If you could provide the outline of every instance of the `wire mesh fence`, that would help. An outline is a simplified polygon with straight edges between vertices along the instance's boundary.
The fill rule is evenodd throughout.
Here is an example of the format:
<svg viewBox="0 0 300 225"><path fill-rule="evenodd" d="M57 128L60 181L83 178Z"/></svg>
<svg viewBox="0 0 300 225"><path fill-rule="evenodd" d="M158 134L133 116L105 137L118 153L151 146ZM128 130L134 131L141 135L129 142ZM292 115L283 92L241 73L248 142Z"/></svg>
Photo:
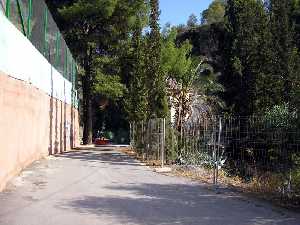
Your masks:
<svg viewBox="0 0 300 225"><path fill-rule="evenodd" d="M134 122L130 124L130 136L131 144L138 152L144 159L151 160L162 160L164 163L165 135L165 119L151 119L147 121Z"/></svg>
<svg viewBox="0 0 300 225"><path fill-rule="evenodd" d="M35 47L48 61L54 67L68 80L72 83L72 84L75 89L77 76L77 68L75 60L55 22L46 4L43 0L0 0L1 5L0 7L7 17L31 42Z"/></svg>
<svg viewBox="0 0 300 225"><path fill-rule="evenodd" d="M179 130L174 129L171 123L167 123L164 129L160 118L152 121L135 123L131 125L131 140L139 153L144 154L144 158L161 160L169 163L207 168L211 171L214 183L217 183L219 170L221 170L229 176L237 176L241 178L246 182L250 182L255 179L260 184L268 182L276 191L284 193L295 193L300 194L300 128L294 120L286 121L279 121L274 118L270 118L254 116L248 117L238 117L215 116L217 117L202 118L197 121L184 126ZM164 152L164 158L161 158L161 152Z"/></svg>

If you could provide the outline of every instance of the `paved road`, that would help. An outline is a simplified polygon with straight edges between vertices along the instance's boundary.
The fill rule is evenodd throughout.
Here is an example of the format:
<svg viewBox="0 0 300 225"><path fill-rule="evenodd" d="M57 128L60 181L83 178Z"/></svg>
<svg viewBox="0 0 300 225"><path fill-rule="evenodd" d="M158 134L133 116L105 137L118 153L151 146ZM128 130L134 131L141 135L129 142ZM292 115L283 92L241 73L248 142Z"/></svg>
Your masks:
<svg viewBox="0 0 300 225"><path fill-rule="evenodd" d="M217 194L197 184L183 178L172 177L154 173L152 170L125 156L116 151L111 150L99 151L87 150L69 153L37 162L15 179L6 191L0 194L0 225L106 225L110 224L117 225L134 225L138 224L151 225L240 225L300 225L300 218L298 214L287 213L264 204L250 201L236 194L229 193Z"/></svg>

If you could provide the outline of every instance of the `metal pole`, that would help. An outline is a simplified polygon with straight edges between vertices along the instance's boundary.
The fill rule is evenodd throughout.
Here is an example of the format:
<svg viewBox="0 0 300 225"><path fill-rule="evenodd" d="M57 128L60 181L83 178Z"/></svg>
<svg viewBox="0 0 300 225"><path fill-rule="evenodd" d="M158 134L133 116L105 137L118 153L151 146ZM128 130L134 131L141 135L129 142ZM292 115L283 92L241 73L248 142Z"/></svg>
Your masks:
<svg viewBox="0 0 300 225"><path fill-rule="evenodd" d="M47 40L48 24L48 12L46 8L44 10L44 54L46 58L47 56L48 47ZM47 59L50 60L50 59L51 58Z"/></svg>
<svg viewBox="0 0 300 225"><path fill-rule="evenodd" d="M165 118L163 118L162 121L162 138L161 153L161 166L163 169L164 165L164 159L165 143Z"/></svg>
<svg viewBox="0 0 300 225"><path fill-rule="evenodd" d="M219 125L218 140L218 144L216 158L216 184L218 183L218 179L219 167L220 160L219 158L220 150L221 140L222 124L222 120L220 116L219 118Z"/></svg>
<svg viewBox="0 0 300 225"><path fill-rule="evenodd" d="M22 13L20 4L19 0L17 0L17 6L20 19L23 33L26 37L26 29L25 31L24 21Z"/></svg>
<svg viewBox="0 0 300 225"><path fill-rule="evenodd" d="M157 123L158 121L156 128L157 128L156 133L158 146L157 147L157 160L161 159L160 158L161 152L161 140L162 126L161 119L157 119Z"/></svg>
<svg viewBox="0 0 300 225"><path fill-rule="evenodd" d="M6 0L6 8L5 13L7 18L9 19L10 15L10 7L11 9L10 5L11 7L10 0Z"/></svg>
<svg viewBox="0 0 300 225"><path fill-rule="evenodd" d="M213 139L212 137L213 141L213 184L216 185L216 148L215 133L215 125L213 125Z"/></svg>
<svg viewBox="0 0 300 225"><path fill-rule="evenodd" d="M129 137L130 141L129 139L131 147L132 147L132 131L133 127L132 129L132 123L130 122L129 124L130 128L129 133Z"/></svg>
<svg viewBox="0 0 300 225"><path fill-rule="evenodd" d="M68 50L66 45L65 47L65 54L64 69L64 77L69 80L68 75Z"/></svg>
<svg viewBox="0 0 300 225"><path fill-rule="evenodd" d="M132 147L135 148L135 122L133 122L132 127Z"/></svg>
<svg viewBox="0 0 300 225"><path fill-rule="evenodd" d="M142 152L141 153L143 161L144 159L144 154L145 144L144 129L144 121L142 120L141 122L142 126L141 131L142 129L141 133L142 145Z"/></svg>
<svg viewBox="0 0 300 225"><path fill-rule="evenodd" d="M55 65L57 69L59 68L60 52L60 34L57 30L56 35L56 48L55 61Z"/></svg>
<svg viewBox="0 0 300 225"><path fill-rule="evenodd" d="M27 38L30 39L31 39L31 28L32 12L32 0L29 0L28 14L27 23Z"/></svg>

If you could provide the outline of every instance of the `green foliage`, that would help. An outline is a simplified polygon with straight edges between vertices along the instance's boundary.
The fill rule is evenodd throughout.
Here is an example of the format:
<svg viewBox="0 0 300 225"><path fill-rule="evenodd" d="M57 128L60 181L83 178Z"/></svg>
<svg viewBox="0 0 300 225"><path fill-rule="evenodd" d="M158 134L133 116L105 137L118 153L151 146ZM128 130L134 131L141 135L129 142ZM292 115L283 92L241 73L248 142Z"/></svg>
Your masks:
<svg viewBox="0 0 300 225"><path fill-rule="evenodd" d="M151 30L147 41L147 48L146 69L149 94L148 92L149 112L149 117L160 118L165 118L167 114L168 110L167 98L166 93L166 79L163 74L161 70L161 37L159 23L158 24L159 16L159 5L158 0L150 0L150 6L151 8L149 25Z"/></svg>
<svg viewBox="0 0 300 225"><path fill-rule="evenodd" d="M119 71L111 69L112 68L116 68L116 61L114 58L101 56L103 57L100 57L94 58L92 66L93 67L94 81L92 85L93 94L100 96L107 99L115 101L123 96L125 91L125 87L121 82L121 78L117 75Z"/></svg>
<svg viewBox="0 0 300 225"><path fill-rule="evenodd" d="M209 6L209 8L203 11L202 14L202 24L210 24L214 23L223 22L224 21L225 9L225 5L226 5L224 0L214 0Z"/></svg>
<svg viewBox="0 0 300 225"><path fill-rule="evenodd" d="M295 39L297 44L297 48L300 49L300 1L298 0L292 0L292 14L291 18L295 29Z"/></svg>
<svg viewBox="0 0 300 225"><path fill-rule="evenodd" d="M289 129L295 128L297 125L297 112L290 109L289 105L288 104L285 104L281 105L276 105L266 111L264 118L265 118L265 123L271 128L279 128L288 130Z"/></svg>
<svg viewBox="0 0 300 225"><path fill-rule="evenodd" d="M226 25L227 37L227 45L225 51L227 59L225 63L225 73L222 79L227 89L225 97L226 100L233 109L234 113L242 115L250 115L255 112L258 112L268 105L265 99L261 99L261 96L257 93L262 93L267 90L272 93L274 90L267 86L271 84L264 79L268 76L270 76L269 67L272 60L269 51L271 42L269 33L268 32L268 16L265 10L262 2L254 0L229 0L227 3L226 15L227 19ZM277 93L274 93L270 98L274 97L275 99ZM271 104L277 101L274 99Z"/></svg>
<svg viewBox="0 0 300 225"><path fill-rule="evenodd" d="M176 115L175 116L176 129L180 131L186 117L192 110L198 108L215 109L224 107L223 103L218 96L218 93L223 91L223 86L218 82L216 74L213 67L211 66L206 57L201 56L197 57L193 56L192 50L192 46L188 40L181 40L178 44L176 28L171 29L164 29L164 35L162 49L162 70L171 83L170 92L172 99L171 103ZM175 87L174 83L175 80Z"/></svg>
<svg viewBox="0 0 300 225"><path fill-rule="evenodd" d="M187 41L176 45L176 37L177 33L175 28L169 30L165 29L162 47L162 70L170 82L169 93L171 100L170 104L175 111L175 120L176 128L179 132L185 122L185 118L193 111L198 111L194 108L215 108L215 109L223 107L223 103L217 96L218 92L222 92L224 87L217 81L217 77L209 63L207 63L205 57L192 57L191 55L192 45ZM197 116L201 115L192 115Z"/></svg>
<svg viewBox="0 0 300 225"><path fill-rule="evenodd" d="M169 162L175 162L175 161L178 157L178 143L177 136L178 131L173 128L171 123L170 112L169 115L166 121L167 121L166 126L166 152L166 157Z"/></svg>
<svg viewBox="0 0 300 225"><path fill-rule="evenodd" d="M220 97L221 94L225 92L224 87L218 80L218 76L210 64L205 63L200 67L202 68L197 78L194 82L194 86L197 91L201 96L206 104L212 108L216 114L225 108L225 103Z"/></svg>
<svg viewBox="0 0 300 225"><path fill-rule="evenodd" d="M114 138L114 134L110 131L105 131L107 132L104 132L103 136L108 139L111 140Z"/></svg>
<svg viewBox="0 0 300 225"><path fill-rule="evenodd" d="M198 20L196 15L195 14L191 14L189 17L188 22L187 20L187 24L188 28L193 28L197 26Z"/></svg>
<svg viewBox="0 0 300 225"><path fill-rule="evenodd" d="M214 73L214 69L212 67L209 63L205 62L205 58L201 57L194 57L191 55L192 51L192 46L187 40L182 43L176 45L177 30L174 28L167 30L164 34L164 39L163 39L161 64L162 70L166 78L171 78L176 80L179 85L186 89L193 89L197 92L205 93L222 91L223 89L220 84L217 84L217 79Z"/></svg>
<svg viewBox="0 0 300 225"><path fill-rule="evenodd" d="M102 94L100 95L102 96L112 100L115 100L122 97L125 89L124 85L121 83L120 82L120 77L115 75L106 75L100 72L97 72L95 78L96 83L94 87L94 92Z"/></svg>
<svg viewBox="0 0 300 225"><path fill-rule="evenodd" d="M111 16L114 11L117 4L118 0L96 0L88 1L84 0L80 0L75 2L73 2L75 3L69 6L64 6L60 11L66 20L75 20L86 19L90 16L95 16L95 14L101 13L102 17L107 17Z"/></svg>
<svg viewBox="0 0 300 225"><path fill-rule="evenodd" d="M143 18L145 18L145 15L140 13L135 23L134 30L131 42L130 50L128 52L128 56L130 59L129 64L131 65L128 70L128 82L127 86L128 90L125 99L125 108L127 112L129 121L142 121L146 119L148 114L148 92L146 82L146 61L145 63L146 55L146 45L145 40L142 34L142 30L145 25L143 22Z"/></svg>
<svg viewBox="0 0 300 225"><path fill-rule="evenodd" d="M297 194L299 195L300 191L300 155L298 154L294 154L292 158L294 165L294 166L291 172L291 176L292 188L296 193Z"/></svg>
<svg viewBox="0 0 300 225"><path fill-rule="evenodd" d="M289 107L289 112L300 107L300 59L299 54L300 38L300 0L214 0L202 14L202 25L197 25L197 19L195 15L191 15L187 24L174 28L166 27L161 34L159 24L159 7L158 0L140 0L132 1L110 0L74 0L55 3L60 6L60 26L65 32L65 36L80 65L80 74L79 85L82 89L83 122L87 123L86 117L93 115L93 101L100 97L121 104L120 108L126 109L128 121L140 121L150 118L167 117L168 111L166 81L170 78L174 79L180 87L180 95L185 96L182 100L192 92L202 97L199 104L210 102L210 105L219 105L222 110L226 104L228 113L240 115L247 115L258 114L276 118L279 125L285 111L285 102ZM144 28L149 25L149 33L143 33Z"/></svg>
<svg viewBox="0 0 300 225"><path fill-rule="evenodd" d="M281 78L282 90L281 94L283 101L287 102L291 102L292 81L295 73L299 73L300 71L296 69L297 54L295 54L295 44L293 38L294 32L291 19L290 17L292 12L291 1L289 0L271 0L270 3L271 18L270 19L272 39L272 50L274 54L273 59L272 69L274 74Z"/></svg>
<svg viewBox="0 0 300 225"><path fill-rule="evenodd" d="M76 0L66 2L59 11L62 19L61 26L65 33L66 38L73 53L76 55L77 61L80 64L82 73L79 82L82 92L83 99L82 102L82 115L84 127L84 143L88 143L92 140L93 116L93 112L98 105L93 103L97 97L104 98L112 101L116 101L124 95L125 88L121 81L123 82L124 72L126 67L122 61L123 52L127 47L138 16L147 12L147 4L142 0L131 1L111 0ZM146 24L144 16L142 23Z"/></svg>
<svg viewBox="0 0 300 225"><path fill-rule="evenodd" d="M214 68L215 73L219 73L223 72L224 68L224 61L227 57L222 54L224 54L223 50L226 45L227 41L224 37L226 33L224 23L219 23L215 24L198 26L196 29L183 29L183 31L179 31L175 42L181 44L188 40L192 47L191 56L196 57L194 56L201 57L205 56L210 65Z"/></svg>
<svg viewBox="0 0 300 225"><path fill-rule="evenodd" d="M164 77L169 78L174 78L181 81L185 78L184 77L189 75L192 63L191 57L189 57L191 52L192 47L187 40L178 47L175 42L177 36L177 32L173 27L172 29L166 30L163 37L162 47L161 60L161 69Z"/></svg>

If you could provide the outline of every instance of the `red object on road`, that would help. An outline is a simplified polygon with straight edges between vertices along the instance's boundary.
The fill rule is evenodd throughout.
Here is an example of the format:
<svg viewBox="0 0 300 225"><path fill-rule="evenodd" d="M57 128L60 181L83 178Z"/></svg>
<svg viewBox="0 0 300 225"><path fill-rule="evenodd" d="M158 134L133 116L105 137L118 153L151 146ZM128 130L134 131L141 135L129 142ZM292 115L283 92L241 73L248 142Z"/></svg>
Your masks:
<svg viewBox="0 0 300 225"><path fill-rule="evenodd" d="M109 139L101 138L96 138L94 142L94 144L99 145L108 145L109 143Z"/></svg>

